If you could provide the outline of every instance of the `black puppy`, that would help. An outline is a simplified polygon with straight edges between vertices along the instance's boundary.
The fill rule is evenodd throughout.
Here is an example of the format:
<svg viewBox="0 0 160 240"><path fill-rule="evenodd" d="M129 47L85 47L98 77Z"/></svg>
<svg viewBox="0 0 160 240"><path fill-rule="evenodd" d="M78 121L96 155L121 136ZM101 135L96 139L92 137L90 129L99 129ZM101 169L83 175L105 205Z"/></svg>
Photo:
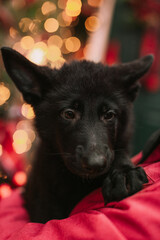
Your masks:
<svg viewBox="0 0 160 240"><path fill-rule="evenodd" d="M87 61L74 61L69 64L64 64L60 70L35 65L29 61L19 53L9 48L5 47L1 49L4 62L7 72L23 95L25 101L33 106L35 113L35 125L41 140L41 143L36 157L31 175L29 176L25 194L26 204L31 220L37 222L45 222L51 219L59 219L66 218L76 204L86 195L93 190L102 186L102 191L105 203L115 200L120 200L138 191L142 188L143 183L147 182L146 175L141 167L135 167L131 162L129 156L129 148L132 129L132 108L133 102L136 97L139 87L138 79L146 73L152 64L153 57L150 55L130 63L117 65L110 67Z"/></svg>

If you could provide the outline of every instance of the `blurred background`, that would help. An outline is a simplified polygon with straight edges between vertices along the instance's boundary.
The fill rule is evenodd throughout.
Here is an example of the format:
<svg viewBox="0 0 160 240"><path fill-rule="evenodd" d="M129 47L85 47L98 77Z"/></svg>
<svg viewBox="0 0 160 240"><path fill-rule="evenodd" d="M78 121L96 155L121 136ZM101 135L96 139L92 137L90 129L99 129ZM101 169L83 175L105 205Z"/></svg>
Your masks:
<svg viewBox="0 0 160 240"><path fill-rule="evenodd" d="M142 88L139 96L135 104L135 132L133 140L133 148L132 155L138 153L143 147L146 141L151 134L160 127L160 29L160 0L148 0L144 1L134 0L51 0L47 1L43 0L0 0L0 47L5 46L11 47L25 56L31 61L39 65L47 65L53 68L60 68L65 61L69 61L73 59L87 59L97 61L101 61L106 64L111 65L120 62L125 62L130 61L150 53L154 54L155 60L153 65L148 75L141 80ZM1 56L0 57L0 184L0 198L10 195L11 187L21 186L25 184L26 180L26 174L31 168L31 164L37 144L37 136L32 124L34 117L34 112L30 105L24 103L21 96L5 72Z"/></svg>

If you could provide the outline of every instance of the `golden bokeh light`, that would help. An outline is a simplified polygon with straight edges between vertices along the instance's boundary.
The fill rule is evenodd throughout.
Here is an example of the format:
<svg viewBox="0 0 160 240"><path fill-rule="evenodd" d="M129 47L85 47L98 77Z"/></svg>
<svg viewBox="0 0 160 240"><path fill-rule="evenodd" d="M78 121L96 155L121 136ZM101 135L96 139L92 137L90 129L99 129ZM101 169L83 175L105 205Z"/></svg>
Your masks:
<svg viewBox="0 0 160 240"><path fill-rule="evenodd" d="M9 32L10 37L14 39L18 37L19 35L18 31L14 28L12 27L10 27Z"/></svg>
<svg viewBox="0 0 160 240"><path fill-rule="evenodd" d="M100 23L99 24L99 19L95 16L91 16L87 18L85 22L85 27L88 31L92 32L96 31L99 27Z"/></svg>
<svg viewBox="0 0 160 240"><path fill-rule="evenodd" d="M32 144L33 141L34 143L34 141L36 137L36 136L35 132L31 129L27 129L28 136Z"/></svg>
<svg viewBox="0 0 160 240"><path fill-rule="evenodd" d="M26 50L27 50L31 49L34 45L34 39L30 36L26 36L22 38L20 42L21 42L21 47Z"/></svg>
<svg viewBox="0 0 160 240"><path fill-rule="evenodd" d="M72 36L72 33L70 29L65 28L61 28L60 30L60 34L63 39L64 39L68 38Z"/></svg>
<svg viewBox="0 0 160 240"><path fill-rule="evenodd" d="M22 32L25 32L29 31L29 28L32 23L32 20L29 18L22 18L19 23L19 28L20 28Z"/></svg>
<svg viewBox="0 0 160 240"><path fill-rule="evenodd" d="M10 97L10 90L5 86L4 85L2 82L0 85L0 105L3 105Z"/></svg>
<svg viewBox="0 0 160 240"><path fill-rule="evenodd" d="M21 111L22 115L28 119L33 119L35 116L34 111L30 104L28 104L24 103L22 106Z"/></svg>
<svg viewBox="0 0 160 240"><path fill-rule="evenodd" d="M20 130L16 130L13 135L13 141L12 145L14 149L17 154L21 154L26 152L29 151L32 145L27 133L25 130L19 129Z"/></svg>
<svg viewBox="0 0 160 240"><path fill-rule="evenodd" d="M13 49L21 53L22 54L24 54L25 50L21 47L21 42L17 42L13 44L15 45L12 46Z"/></svg>
<svg viewBox="0 0 160 240"><path fill-rule="evenodd" d="M3 152L3 148L1 144L0 145L0 156L2 156Z"/></svg>
<svg viewBox="0 0 160 240"><path fill-rule="evenodd" d="M13 141L17 143L18 144L24 144L28 139L28 135L26 131L21 129L17 130L16 130L13 135Z"/></svg>
<svg viewBox="0 0 160 240"><path fill-rule="evenodd" d="M93 7L99 7L101 5L102 1L103 0L87 0L88 4L89 5Z"/></svg>
<svg viewBox="0 0 160 240"><path fill-rule="evenodd" d="M73 17L74 17L78 16L81 12L82 3L81 0L68 0L66 6L65 10L67 15Z"/></svg>
<svg viewBox="0 0 160 240"><path fill-rule="evenodd" d="M58 0L58 7L61 9L65 9L66 5L66 0Z"/></svg>
<svg viewBox="0 0 160 240"><path fill-rule="evenodd" d="M62 67L66 60L62 57L60 57L57 61L53 62L52 61L51 67L53 68L60 69Z"/></svg>
<svg viewBox="0 0 160 240"><path fill-rule="evenodd" d="M55 32L58 30L59 26L59 25L58 21L54 18L49 18L45 21L44 26L45 30L50 33Z"/></svg>
<svg viewBox="0 0 160 240"><path fill-rule="evenodd" d="M75 52L79 50L81 46L81 43L79 39L75 37L71 37L67 39L66 39L65 43L66 49L70 52Z"/></svg>
<svg viewBox="0 0 160 240"><path fill-rule="evenodd" d="M29 53L28 52L27 58L34 63L35 63L39 65L45 65L46 63L46 54L48 49L46 44L43 42L40 42L36 43Z"/></svg>
<svg viewBox="0 0 160 240"><path fill-rule="evenodd" d="M54 45L58 47L59 48L61 48L63 43L63 41L61 37L57 35L52 35L54 36L49 37L48 42L47 40L48 46Z"/></svg>
<svg viewBox="0 0 160 240"><path fill-rule="evenodd" d="M30 123L30 121L26 120L22 120L18 122L16 126L17 131L18 130L21 129L26 131L31 142L31 143L35 140L36 136L34 129L33 131Z"/></svg>
<svg viewBox="0 0 160 240"><path fill-rule="evenodd" d="M47 15L56 11L56 6L53 2L47 1L45 2L44 2L41 8L42 13L43 15Z"/></svg>
<svg viewBox="0 0 160 240"><path fill-rule="evenodd" d="M29 31L33 34L35 34L39 32L40 24L41 24L41 20L39 19L33 19L30 25L29 26Z"/></svg>
<svg viewBox="0 0 160 240"><path fill-rule="evenodd" d="M72 22L72 17L67 15L65 11L62 12L58 14L60 15L57 16L57 20L58 20L60 26L63 27L70 26L70 25Z"/></svg>
<svg viewBox="0 0 160 240"><path fill-rule="evenodd" d="M48 47L47 58L49 60L52 62L54 62L58 60L61 56L61 52L60 48L54 45L52 45Z"/></svg>

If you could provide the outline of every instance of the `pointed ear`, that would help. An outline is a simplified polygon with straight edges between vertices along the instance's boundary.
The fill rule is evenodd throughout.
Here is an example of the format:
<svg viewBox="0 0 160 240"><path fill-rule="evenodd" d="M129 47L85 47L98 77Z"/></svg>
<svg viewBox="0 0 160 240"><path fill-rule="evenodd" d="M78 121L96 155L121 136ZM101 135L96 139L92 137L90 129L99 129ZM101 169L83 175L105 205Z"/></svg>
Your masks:
<svg viewBox="0 0 160 240"><path fill-rule="evenodd" d="M138 80L145 75L150 68L154 59L153 55L148 55L146 56L141 58L137 60L127 63L121 64L113 67L117 67L116 75L117 75L116 79L120 78L120 83L122 90L123 88L124 93L127 93L128 98L132 101L136 98L138 91L140 87L140 82L139 84Z"/></svg>
<svg viewBox="0 0 160 240"><path fill-rule="evenodd" d="M47 88L49 88L48 83L44 74L46 67L37 66L37 65L33 63L28 60L22 55L16 51L12 49L7 47L2 47L4 48L1 48L2 55L5 67L8 74L11 78L17 87L23 95L25 101L33 105L39 102L43 95L43 94Z"/></svg>

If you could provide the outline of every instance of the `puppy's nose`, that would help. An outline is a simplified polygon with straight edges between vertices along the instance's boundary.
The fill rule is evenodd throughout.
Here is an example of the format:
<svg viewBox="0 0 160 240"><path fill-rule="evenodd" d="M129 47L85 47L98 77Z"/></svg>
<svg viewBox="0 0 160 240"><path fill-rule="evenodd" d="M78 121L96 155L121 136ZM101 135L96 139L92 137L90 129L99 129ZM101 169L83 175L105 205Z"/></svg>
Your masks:
<svg viewBox="0 0 160 240"><path fill-rule="evenodd" d="M96 151L96 149L92 149L92 151L85 151L84 147L82 145L78 145L76 148L76 154L78 158L81 162L83 169L89 173L95 173L102 172L107 166L107 160L105 154L106 156L106 146L104 147L104 151L99 153L99 152Z"/></svg>
<svg viewBox="0 0 160 240"><path fill-rule="evenodd" d="M84 156L82 165L85 170L86 170L90 173L94 173L103 172L107 165L107 161L105 157L102 155L90 154L92 155L87 158L85 158Z"/></svg>

